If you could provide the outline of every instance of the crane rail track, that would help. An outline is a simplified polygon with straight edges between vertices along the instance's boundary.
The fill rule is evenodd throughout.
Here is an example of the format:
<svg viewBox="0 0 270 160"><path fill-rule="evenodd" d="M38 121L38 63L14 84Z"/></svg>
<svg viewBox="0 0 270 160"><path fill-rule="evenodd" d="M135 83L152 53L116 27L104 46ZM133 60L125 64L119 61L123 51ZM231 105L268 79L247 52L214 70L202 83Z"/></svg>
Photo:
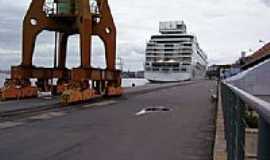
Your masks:
<svg viewBox="0 0 270 160"><path fill-rule="evenodd" d="M84 104L85 105L90 105L102 101L114 99L114 97L108 97L100 96L93 99L83 102L79 103L75 103L68 105L64 106L59 103L37 106L29 108L18 109L9 111L0 111L0 122L14 120L25 118L35 115L52 111L61 111L78 110L83 109ZM185 82L181 83L173 84L162 86L145 88L137 90L131 90L127 92L122 96L117 99L125 99L126 96L131 95L138 95L143 94L154 91L166 89L179 86L189 85L200 82L199 80L198 82L192 81L188 81L190 82Z"/></svg>
<svg viewBox="0 0 270 160"><path fill-rule="evenodd" d="M73 109L81 109L82 104L90 104L102 101L108 99L101 96L99 97L97 97L88 101L86 101L82 103L75 103L68 105L61 105L61 103L50 104L46 105L37 106L29 108L18 109L9 111L6 111L0 112L0 122L3 121L14 120L24 118L35 115L47 112L54 111L67 111Z"/></svg>

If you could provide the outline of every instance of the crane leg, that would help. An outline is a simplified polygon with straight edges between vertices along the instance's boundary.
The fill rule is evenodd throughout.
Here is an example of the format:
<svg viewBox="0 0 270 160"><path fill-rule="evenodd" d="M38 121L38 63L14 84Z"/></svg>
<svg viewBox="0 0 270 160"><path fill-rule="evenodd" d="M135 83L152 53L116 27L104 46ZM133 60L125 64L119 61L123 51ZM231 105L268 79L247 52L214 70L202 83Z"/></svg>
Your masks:
<svg viewBox="0 0 270 160"><path fill-rule="evenodd" d="M121 81L120 74L117 74L116 67L116 29L107 0L98 0L98 4L100 7L100 17L102 17L103 18L99 22L95 24L94 30L94 34L98 35L103 41L105 46L105 53L107 68L110 72L111 71L115 72L114 76L114 80L108 82L106 88L106 92L105 92L107 96L118 96L122 95L123 91L121 87Z"/></svg>
<svg viewBox="0 0 270 160"><path fill-rule="evenodd" d="M83 8L81 11L81 15L79 21L80 21L79 26L80 41L80 45L81 51L80 49L81 57L81 66L78 68L72 70L71 73L71 80L68 85L67 89L63 92L61 99L61 100L63 104L67 104L79 102L84 101L91 99L97 95L97 92L92 88L90 88L89 82L89 78L90 76L88 75L89 71L91 72L91 46L92 24L92 16L91 16L89 8ZM81 5L89 5L89 1L80 1Z"/></svg>
<svg viewBox="0 0 270 160"><path fill-rule="evenodd" d="M58 52L58 65L57 67L62 70L67 70L66 65L67 46L68 40L69 35L65 33L60 33L59 37ZM61 79L58 79L56 89L56 93L53 94L58 95L59 95L63 93L66 89L67 85L68 85L69 77L68 75L64 75Z"/></svg>

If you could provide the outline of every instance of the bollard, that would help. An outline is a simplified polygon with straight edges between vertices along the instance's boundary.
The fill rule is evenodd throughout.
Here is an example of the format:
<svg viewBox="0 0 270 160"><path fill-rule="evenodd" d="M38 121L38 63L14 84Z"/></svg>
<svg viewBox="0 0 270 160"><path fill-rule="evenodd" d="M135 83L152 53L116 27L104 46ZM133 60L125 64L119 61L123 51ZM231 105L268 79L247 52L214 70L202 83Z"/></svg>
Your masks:
<svg viewBox="0 0 270 160"><path fill-rule="evenodd" d="M260 117L259 122L259 133L258 150L258 160L270 160L270 135L269 137L270 133L270 126L264 118Z"/></svg>

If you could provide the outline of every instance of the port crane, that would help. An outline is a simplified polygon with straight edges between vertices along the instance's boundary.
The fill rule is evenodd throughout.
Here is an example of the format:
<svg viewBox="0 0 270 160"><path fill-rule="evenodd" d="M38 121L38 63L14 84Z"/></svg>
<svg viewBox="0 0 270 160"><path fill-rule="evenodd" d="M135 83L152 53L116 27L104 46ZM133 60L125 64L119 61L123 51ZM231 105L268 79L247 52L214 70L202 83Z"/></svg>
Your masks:
<svg viewBox="0 0 270 160"><path fill-rule="evenodd" d="M89 100L94 97L102 94L108 96L117 96L121 95L123 91L121 87L121 71L116 69L116 29L108 2L107 0L32 0L23 21L22 48L22 60L20 65L11 67L11 79L6 80L3 88L1 88L0 97L2 100L17 99L22 99L38 96L38 91L47 91L51 90L53 94L60 94L62 103L70 103ZM53 68L47 68L34 66L32 62L36 40L37 37L43 30L52 31L56 33L55 53L54 58L55 60ZM68 37L77 34L80 36L80 55L81 61L79 67L70 69L66 68L66 60ZM105 49L106 69L93 68L91 65L91 42L92 36L99 36L104 43ZM37 79L36 85L32 85L30 79ZM57 79L57 84L53 85L49 80Z"/></svg>

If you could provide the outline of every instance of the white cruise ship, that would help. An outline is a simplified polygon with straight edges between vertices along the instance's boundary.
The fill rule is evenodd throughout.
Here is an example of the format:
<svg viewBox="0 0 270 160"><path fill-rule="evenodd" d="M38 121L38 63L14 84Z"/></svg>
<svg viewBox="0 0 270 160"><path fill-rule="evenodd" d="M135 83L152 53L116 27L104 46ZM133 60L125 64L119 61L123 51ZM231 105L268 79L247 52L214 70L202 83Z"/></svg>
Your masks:
<svg viewBox="0 0 270 160"><path fill-rule="evenodd" d="M160 34L151 36L151 38L146 47L145 75L146 79L152 82L172 82L201 79L204 78L207 68L208 63L207 60L207 56L199 46L196 36L187 33L186 24L182 21L170 21L166 22L160 22L159 30Z"/></svg>

